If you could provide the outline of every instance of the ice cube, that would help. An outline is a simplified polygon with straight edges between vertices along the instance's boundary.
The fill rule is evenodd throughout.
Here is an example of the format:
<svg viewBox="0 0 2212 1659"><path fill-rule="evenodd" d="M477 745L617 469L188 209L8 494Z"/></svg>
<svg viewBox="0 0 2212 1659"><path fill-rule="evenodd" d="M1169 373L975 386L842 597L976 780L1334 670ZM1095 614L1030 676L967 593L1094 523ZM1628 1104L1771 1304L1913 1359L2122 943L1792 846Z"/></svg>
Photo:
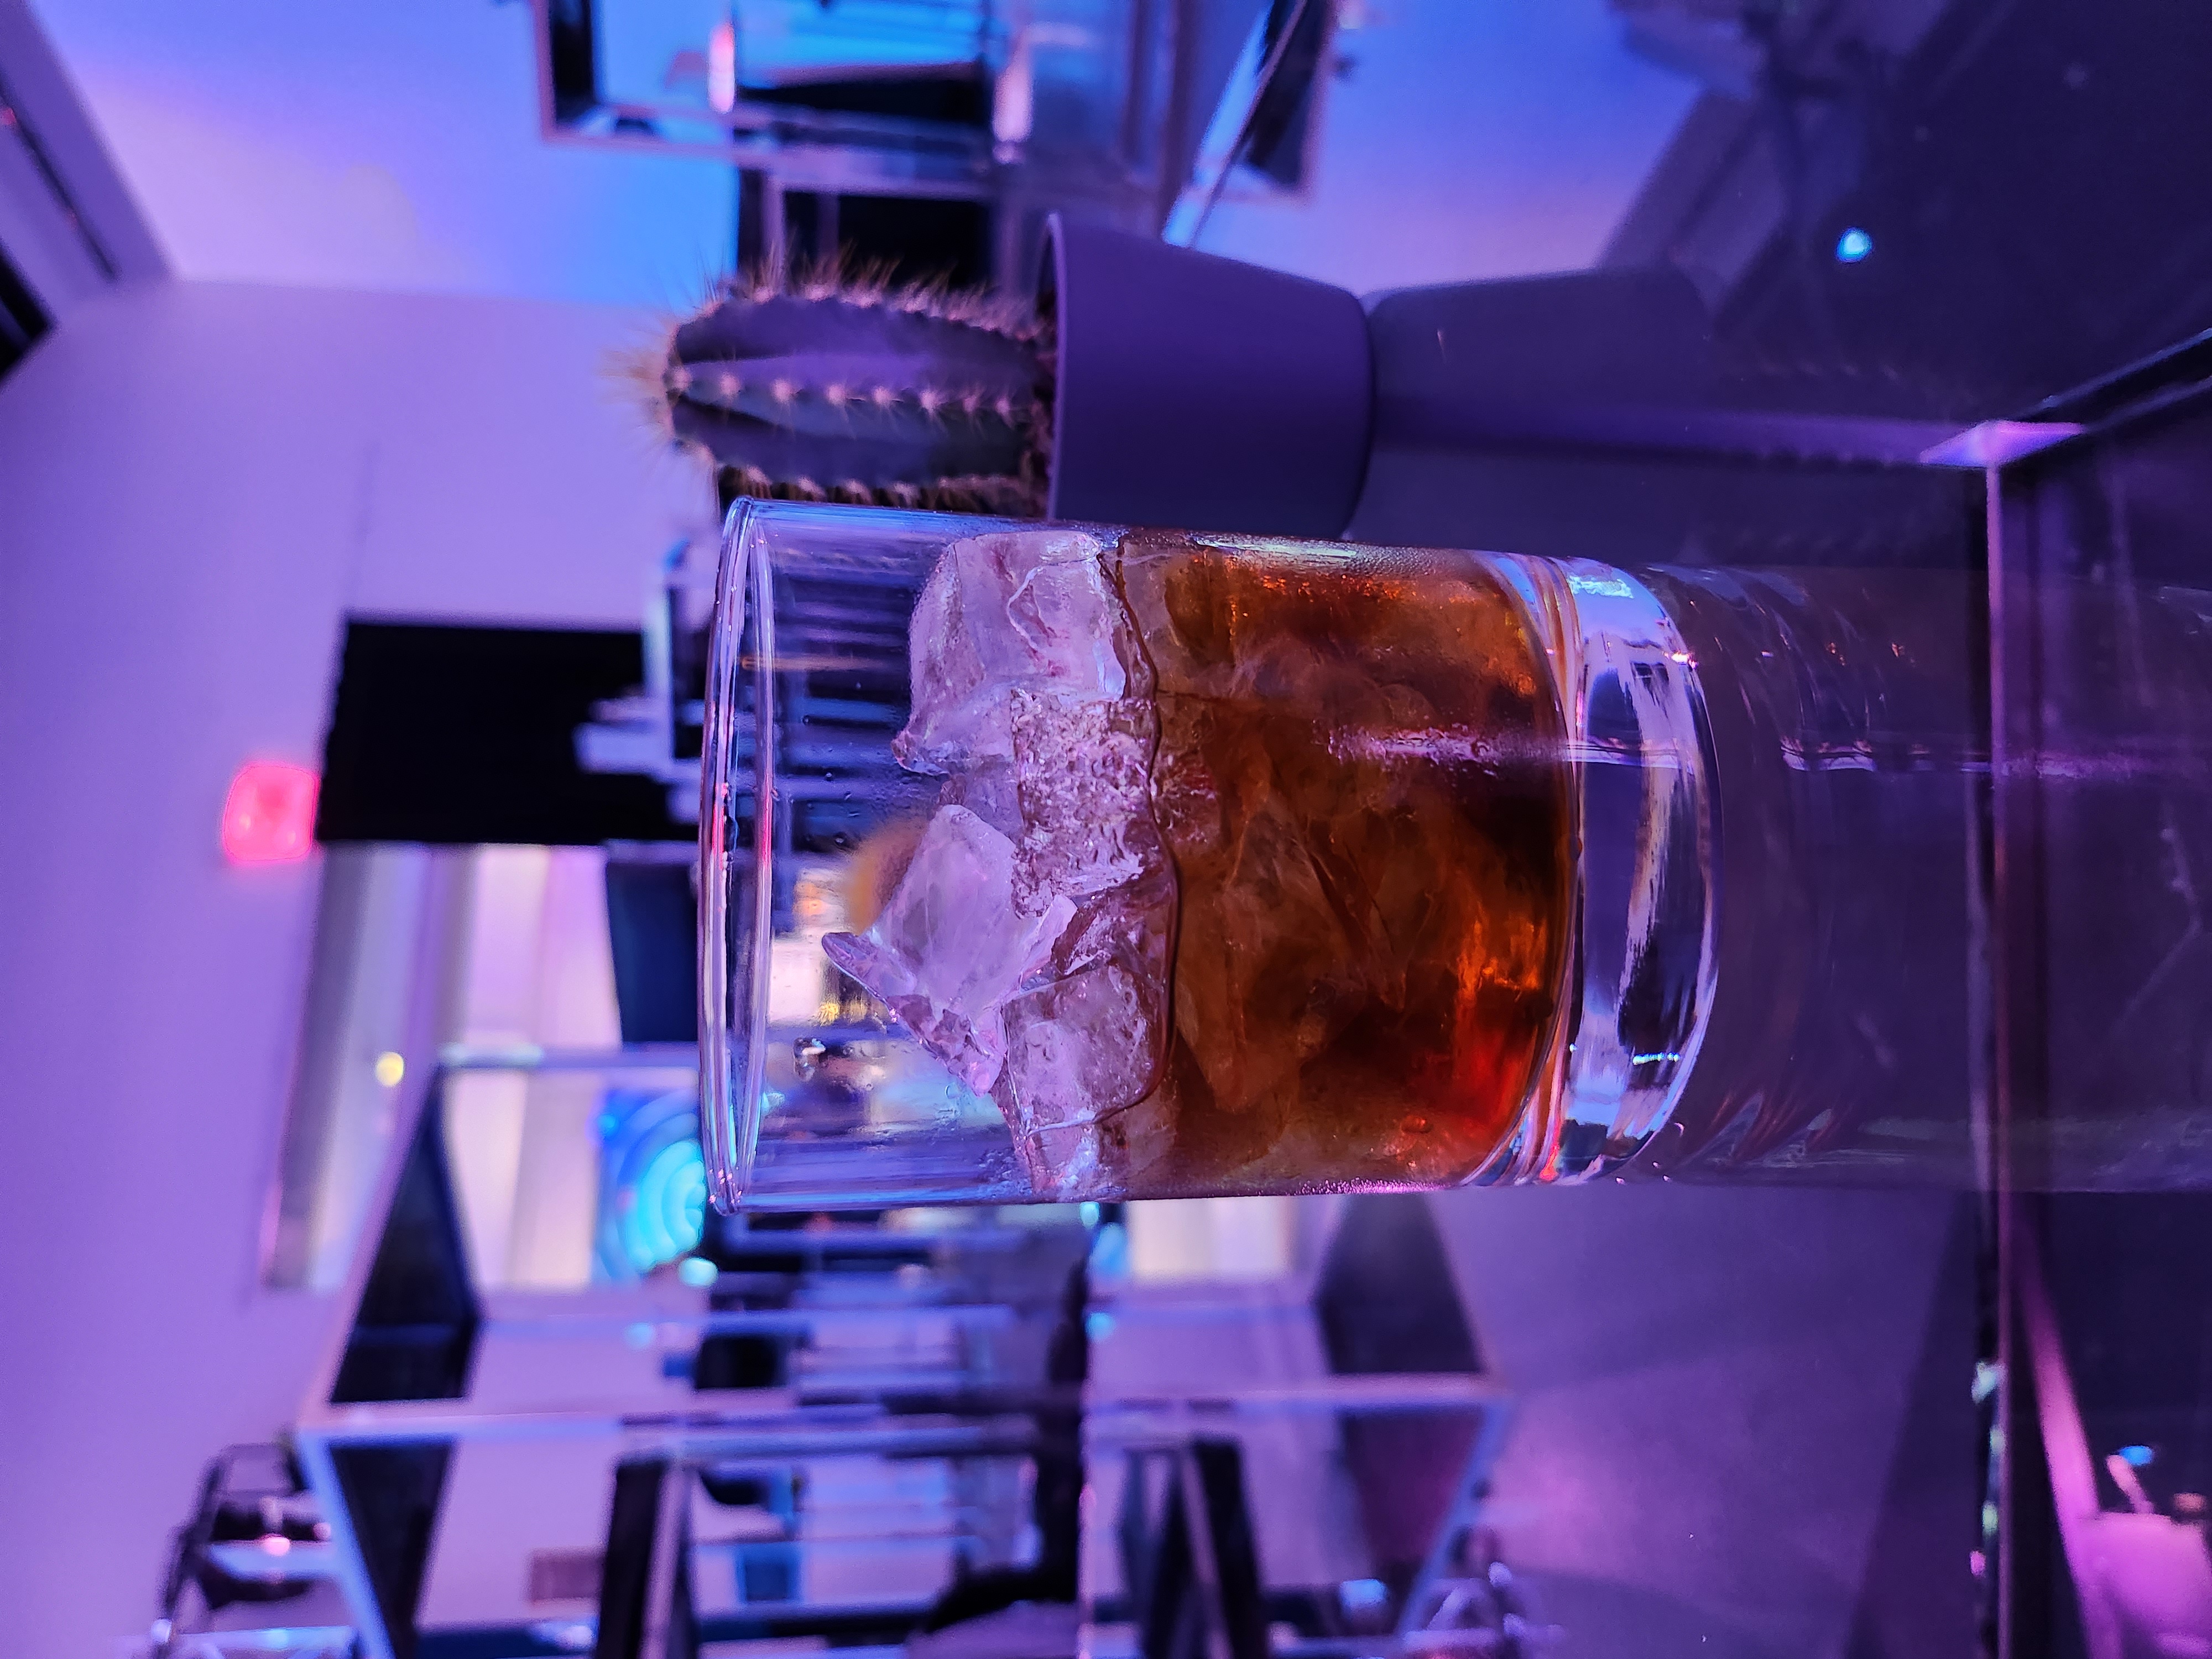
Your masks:
<svg viewBox="0 0 2212 1659"><path fill-rule="evenodd" d="M835 964L884 1001L930 1052L972 1089L987 1092L998 1078L1005 1054L1002 1005L1048 961L1054 946L1075 915L1075 905L1065 897L1050 897L1033 912L1017 905L1013 886L1014 842L972 811L957 805L941 807L931 820L882 913L863 935L834 932L823 937L823 949Z"/></svg>
<svg viewBox="0 0 2212 1659"><path fill-rule="evenodd" d="M1115 1196L1146 1188L1158 1192L1159 1173L1176 1146L1173 1107L1163 1098L1155 1096L1137 1105L1095 1121L1042 1128L1015 1139L1017 1158L1034 1192L1044 1196L1067 1199Z"/></svg>
<svg viewBox="0 0 2212 1659"><path fill-rule="evenodd" d="M988 713L983 669L965 615L959 544L942 556L919 596L909 622L911 716L893 741L894 756L908 769L942 773L953 762L989 745L978 729Z"/></svg>
<svg viewBox="0 0 2212 1659"><path fill-rule="evenodd" d="M1032 973L1030 993L1009 1001L1005 1012L1007 1060L994 1092L1033 1185L1041 1192L1117 1191L1150 1159L1164 1154L1174 1135L1167 1103L1154 1097L1168 1034L1176 889L1172 874L1164 869L1084 901L1042 965Z"/></svg>
<svg viewBox="0 0 2212 1659"><path fill-rule="evenodd" d="M1165 1150L1167 1123L1139 1104L1150 1094L1157 1071L1163 1004L1152 988L1121 962L1109 960L1011 1001L1006 1011L1006 1060L994 1093L1014 1132L1016 1148L1033 1187L1041 1193L1085 1193L1118 1190L1131 1172L1132 1160L1146 1161Z"/></svg>
<svg viewBox="0 0 2212 1659"><path fill-rule="evenodd" d="M1173 873L1163 867L1125 885L1083 899L1042 963L1030 975L1025 986L1030 989L1108 960L1119 960L1159 1002L1160 1014L1164 1013L1176 912L1176 888Z"/></svg>
<svg viewBox="0 0 2212 1659"><path fill-rule="evenodd" d="M826 940L831 957L878 994L970 1086L994 1094L1038 1190L1066 1193L1121 1180L1137 1163L1164 1155L1174 1135L1164 1103L1146 1104L1161 1066L1169 1023L1176 881L1151 806L1149 770L1158 733L1152 672L1097 539L1079 532L1030 530L969 538L949 547L916 605L911 626L913 714L894 746L908 769L948 775L939 811L900 888L868 936Z"/></svg>
<svg viewBox="0 0 2212 1659"><path fill-rule="evenodd" d="M1096 538L1075 530L1000 532L963 539L946 549L918 600L908 627L913 711L893 745L897 759L910 769L940 774L976 759L1012 757L1010 697L1015 689L1053 692L1079 699L1116 699L1150 689L1136 635L1103 563L1104 547Z"/></svg>
<svg viewBox="0 0 2212 1659"><path fill-rule="evenodd" d="M1128 691L1128 663L1133 649L1133 631L1103 564L1103 544L1081 532L1009 533L972 542L1005 598L1003 611L1007 629L986 624L976 628L976 643L986 672L996 672L1018 683L1085 696L1119 698Z"/></svg>
<svg viewBox="0 0 2212 1659"><path fill-rule="evenodd" d="M1158 732L1158 716L1148 702L1080 702L1056 695L1017 690L1012 695L1011 725L1022 831L1015 871L1016 896L1035 908L1041 895L1062 894L1080 899L1123 884L1165 865L1165 851L1152 815L1147 773Z"/></svg>
<svg viewBox="0 0 2212 1659"><path fill-rule="evenodd" d="M988 824L1019 842L1023 823L1016 774L1012 761L991 760L962 769L945 779L939 797L939 805L960 805L976 813Z"/></svg>

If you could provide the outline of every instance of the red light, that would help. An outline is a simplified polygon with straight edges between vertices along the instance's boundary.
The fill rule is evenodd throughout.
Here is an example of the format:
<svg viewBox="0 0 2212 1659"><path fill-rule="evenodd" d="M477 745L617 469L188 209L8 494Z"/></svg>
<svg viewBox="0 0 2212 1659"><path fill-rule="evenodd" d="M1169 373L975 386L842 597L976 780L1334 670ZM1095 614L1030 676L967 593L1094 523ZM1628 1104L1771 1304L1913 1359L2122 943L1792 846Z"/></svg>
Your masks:
<svg viewBox="0 0 2212 1659"><path fill-rule="evenodd" d="M257 761L242 764L232 780L223 809L221 836L222 853L233 865L252 865L292 862L306 859L311 851L319 777L314 770L285 763Z"/></svg>

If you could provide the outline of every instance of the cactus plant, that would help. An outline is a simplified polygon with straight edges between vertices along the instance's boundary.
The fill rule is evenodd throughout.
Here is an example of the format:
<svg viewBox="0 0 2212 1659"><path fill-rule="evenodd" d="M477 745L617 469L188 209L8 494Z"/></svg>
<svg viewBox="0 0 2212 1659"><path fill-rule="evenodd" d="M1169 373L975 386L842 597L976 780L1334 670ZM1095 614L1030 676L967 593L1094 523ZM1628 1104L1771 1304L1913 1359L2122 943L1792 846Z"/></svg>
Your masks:
<svg viewBox="0 0 2212 1659"><path fill-rule="evenodd" d="M669 439L704 450L714 460L725 503L740 495L1042 515L1050 404L1050 358L1039 322L1006 301L926 285L900 289L832 267L790 281L763 279L726 283L635 368L656 422Z"/></svg>

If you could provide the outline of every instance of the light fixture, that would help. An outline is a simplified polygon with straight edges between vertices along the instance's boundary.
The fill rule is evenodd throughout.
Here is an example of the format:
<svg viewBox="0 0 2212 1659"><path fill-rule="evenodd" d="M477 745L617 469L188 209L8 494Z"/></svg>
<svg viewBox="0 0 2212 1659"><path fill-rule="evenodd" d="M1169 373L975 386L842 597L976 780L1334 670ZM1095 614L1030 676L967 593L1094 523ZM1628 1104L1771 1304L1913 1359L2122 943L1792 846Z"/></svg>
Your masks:
<svg viewBox="0 0 2212 1659"><path fill-rule="evenodd" d="M310 769L283 762L250 761L240 766L232 779L223 807L221 826L221 850L230 863L240 866L295 862L305 860L312 850L319 775Z"/></svg>
<svg viewBox="0 0 2212 1659"><path fill-rule="evenodd" d="M725 116L735 109L738 99L737 35L734 22L726 19L714 27L709 36L708 53L708 98L710 107Z"/></svg>

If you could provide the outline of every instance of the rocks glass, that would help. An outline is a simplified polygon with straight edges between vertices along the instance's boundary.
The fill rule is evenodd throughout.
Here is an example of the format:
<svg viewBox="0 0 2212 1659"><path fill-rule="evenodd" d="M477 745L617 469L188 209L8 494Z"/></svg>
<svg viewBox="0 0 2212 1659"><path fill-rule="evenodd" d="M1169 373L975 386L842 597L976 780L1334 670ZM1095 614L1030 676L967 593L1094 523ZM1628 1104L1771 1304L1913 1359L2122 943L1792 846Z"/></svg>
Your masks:
<svg viewBox="0 0 2212 1659"><path fill-rule="evenodd" d="M714 1201L804 1208L1324 1191L1583 1177L1621 1166L1666 1125L1705 1032L1714 985L1716 833L1705 720L1691 651L1644 582L1595 563L744 501L731 517L720 568L708 678L702 830L702 1133Z"/></svg>

